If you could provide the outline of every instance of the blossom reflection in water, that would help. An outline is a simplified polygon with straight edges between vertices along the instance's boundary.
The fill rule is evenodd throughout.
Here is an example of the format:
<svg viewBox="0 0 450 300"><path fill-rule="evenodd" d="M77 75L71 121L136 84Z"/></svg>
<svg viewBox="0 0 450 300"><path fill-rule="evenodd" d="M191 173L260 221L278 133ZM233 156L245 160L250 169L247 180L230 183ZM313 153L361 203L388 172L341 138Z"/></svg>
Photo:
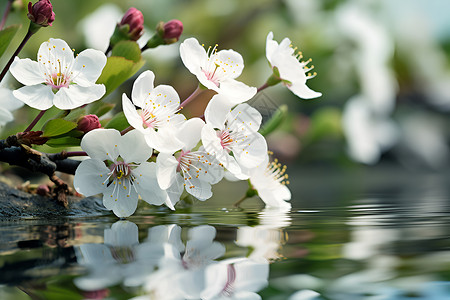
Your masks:
<svg viewBox="0 0 450 300"><path fill-rule="evenodd" d="M179 225L160 225L149 228L147 238L140 244L138 236L139 231L137 225L129 221L119 221L104 231L104 244L84 244L75 248L78 263L87 268L88 274L74 280L75 285L81 290L90 294L105 290L110 287L120 284L130 289L142 290L144 294L132 299L209 299L262 299L257 293L268 284L269 268L268 261L262 257L238 257L223 259L226 251L223 244L215 240L216 236L216 229L208 225L204 225L186 229L187 242L182 240L183 230Z"/></svg>

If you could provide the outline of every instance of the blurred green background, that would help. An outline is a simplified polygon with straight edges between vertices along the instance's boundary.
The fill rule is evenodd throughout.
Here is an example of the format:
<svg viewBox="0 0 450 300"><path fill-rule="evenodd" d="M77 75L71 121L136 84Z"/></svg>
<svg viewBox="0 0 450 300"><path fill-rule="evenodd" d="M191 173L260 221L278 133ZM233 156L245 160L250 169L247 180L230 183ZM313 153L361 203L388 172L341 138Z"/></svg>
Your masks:
<svg viewBox="0 0 450 300"><path fill-rule="evenodd" d="M41 43L51 37L63 39L79 53L87 47L101 48L100 40L107 37L106 33L131 5L143 12L147 34L142 39L152 36L157 22L179 19L184 23L184 32L180 40L193 36L206 45L219 44L219 49L234 49L243 55L245 63L244 72L238 79L252 86L260 87L271 74L265 55L265 40L268 32L273 31L278 42L287 37L302 51L305 59L312 58L317 76L306 83L311 89L324 93L322 97L307 101L298 98L281 85L267 89L249 102L267 116L282 104L288 104L289 114L279 131L268 137L269 146L282 161L316 165L372 165L383 161L411 169L439 170L448 167L449 147L450 72L449 63L450 39L450 22L444 13L450 8L450 4L437 0L394 0L372 1L330 0L260 0L256 1L220 0L157 0L113 1L83 0L75 1L53 0L56 17L52 27L41 29L27 44L19 56L34 58ZM197 86L196 78L182 65L177 44L146 50L143 55L147 62L141 71L149 69L156 73L156 84L169 84L175 87L181 99L185 99ZM22 23L22 27L7 51L12 53L26 31L28 22L23 2L15 1L15 10L9 17L7 24ZM2 135L23 127L38 112L23 108L17 115L16 123L7 125ZM121 93L130 91L133 77L106 100L119 103ZM11 88L21 86L11 77L6 84ZM6 0L1 0L0 7L6 7ZM6 63L5 55L0 62L0 67ZM191 116L200 113L191 108Z"/></svg>

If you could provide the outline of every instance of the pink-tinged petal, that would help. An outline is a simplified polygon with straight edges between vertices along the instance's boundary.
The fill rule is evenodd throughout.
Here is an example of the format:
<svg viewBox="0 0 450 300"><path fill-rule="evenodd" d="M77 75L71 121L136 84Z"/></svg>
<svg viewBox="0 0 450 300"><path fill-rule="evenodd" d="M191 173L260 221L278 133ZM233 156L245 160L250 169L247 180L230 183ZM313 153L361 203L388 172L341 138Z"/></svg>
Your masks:
<svg viewBox="0 0 450 300"><path fill-rule="evenodd" d="M39 63L31 60L27 58L25 59L20 59L16 56L10 68L11 74L21 83L24 85L36 85L45 82L44 74L40 71L40 67Z"/></svg>
<svg viewBox="0 0 450 300"><path fill-rule="evenodd" d="M289 89L296 95L301 98L306 99L311 99L316 98L321 96L323 95L319 92L314 91L309 88L305 83L298 83L298 84L294 82L292 85L288 86Z"/></svg>
<svg viewBox="0 0 450 300"><path fill-rule="evenodd" d="M227 115L230 111L233 105L230 102L229 98L221 94L217 94L212 97L205 110L205 117L206 123L210 125L212 128L223 129L224 125Z"/></svg>
<svg viewBox="0 0 450 300"><path fill-rule="evenodd" d="M51 38L50 40L42 43L38 51L38 55L37 59L42 63L46 63L47 64L49 60L50 63L55 62L58 58L62 63L62 64L66 66L72 64L74 60L74 55L72 50L64 40Z"/></svg>
<svg viewBox="0 0 450 300"><path fill-rule="evenodd" d="M152 155L153 149L149 147L145 140L144 135L140 132L136 130L132 130L121 137L120 141L118 145L120 155L126 163L139 163L147 161Z"/></svg>
<svg viewBox="0 0 450 300"><path fill-rule="evenodd" d="M81 163L76 170L73 184L77 192L86 196L90 196L95 195L101 193L105 190L106 184L104 184L108 177L109 170L104 163L105 162L95 159L88 159L81 162Z"/></svg>
<svg viewBox="0 0 450 300"><path fill-rule="evenodd" d="M269 32L266 39L266 57L270 64L272 65L272 58L274 54L278 47L278 43L277 42L273 40L273 32Z"/></svg>
<svg viewBox="0 0 450 300"><path fill-rule="evenodd" d="M97 84L86 87L81 86L76 84L73 84L66 88L64 87L60 88L58 92L55 94L54 103L55 106L60 109L65 110L73 109L100 99L104 95L106 91L104 84Z"/></svg>
<svg viewBox="0 0 450 300"><path fill-rule="evenodd" d="M265 139L262 135L258 133L254 133L254 134L250 139L249 145L245 145L243 149L235 152L234 155L239 164L246 168L250 169L258 166L262 163L267 159L267 144Z"/></svg>
<svg viewBox="0 0 450 300"><path fill-rule="evenodd" d="M164 190L168 189L172 185L175 180L177 165L178 167L178 162L172 154L168 153L159 153L156 160L157 168L157 178L159 186Z"/></svg>
<svg viewBox="0 0 450 300"><path fill-rule="evenodd" d="M219 87L217 82L214 82L210 80L202 70L201 70L195 74L199 82L208 89L218 92L220 91Z"/></svg>
<svg viewBox="0 0 450 300"><path fill-rule="evenodd" d="M222 94L228 97L231 105L233 106L241 103L253 98L257 91L256 87L251 87L239 81L234 80L230 79L221 82L219 91L217 93Z"/></svg>
<svg viewBox="0 0 450 300"><path fill-rule="evenodd" d="M150 162L152 163L144 162L140 166L133 170L133 175L136 177L135 184L136 189L143 200L150 204L155 205L160 205L166 202L167 197L167 193L160 188L158 184L157 177L157 168L156 163Z"/></svg>
<svg viewBox="0 0 450 300"><path fill-rule="evenodd" d="M148 70L140 74L133 84L132 94L131 96L133 103L137 106L141 108L145 107L144 106L145 99L147 99L151 91L153 90L154 86L154 82L155 76L153 72Z"/></svg>
<svg viewBox="0 0 450 300"><path fill-rule="evenodd" d="M204 61L208 58L205 50L199 43L196 38L187 38L184 42L180 44L180 55L183 62L186 67L192 74L196 75L201 71L200 67Z"/></svg>
<svg viewBox="0 0 450 300"><path fill-rule="evenodd" d="M201 135L201 130L205 124L204 121L199 118L192 118L183 123L179 128L176 134L178 139L184 144L183 148L186 152L186 150L190 150L197 146L198 142L200 141Z"/></svg>
<svg viewBox="0 0 450 300"><path fill-rule="evenodd" d="M18 99L26 104L31 107L40 110L46 110L53 106L53 100L55 96L50 86L39 84L37 85L25 86L17 90L13 91L13 95Z"/></svg>
<svg viewBox="0 0 450 300"><path fill-rule="evenodd" d="M81 142L81 146L84 151L92 158L102 161L107 160L114 161L119 155L118 147L117 146L120 142L121 137L120 132L114 129L95 129L85 134Z"/></svg>
<svg viewBox="0 0 450 300"><path fill-rule="evenodd" d="M137 207L138 199L138 194L133 188L125 189L120 185L112 183L104 192L103 199L103 203L106 208L113 211L116 216L122 218L128 217L134 213Z"/></svg>
<svg viewBox="0 0 450 300"><path fill-rule="evenodd" d="M72 72L73 72L74 76L73 81L78 84L82 86L92 86L97 80L101 74L103 69L106 65L107 59L104 53L98 50L88 49L83 51L76 57Z"/></svg>
<svg viewBox="0 0 450 300"><path fill-rule="evenodd" d="M224 71L226 77L231 78L236 78L241 74L244 67L244 62L242 57L239 53L235 51L230 49L231 50L222 50L218 52L217 51L217 56L219 59L221 63L222 71Z"/></svg>
<svg viewBox="0 0 450 300"><path fill-rule="evenodd" d="M126 118L129 124L134 128L138 130L143 133L147 133L150 129L144 129L143 124L142 118L137 111L135 107L131 101L126 95L125 92L122 97L122 108Z"/></svg>

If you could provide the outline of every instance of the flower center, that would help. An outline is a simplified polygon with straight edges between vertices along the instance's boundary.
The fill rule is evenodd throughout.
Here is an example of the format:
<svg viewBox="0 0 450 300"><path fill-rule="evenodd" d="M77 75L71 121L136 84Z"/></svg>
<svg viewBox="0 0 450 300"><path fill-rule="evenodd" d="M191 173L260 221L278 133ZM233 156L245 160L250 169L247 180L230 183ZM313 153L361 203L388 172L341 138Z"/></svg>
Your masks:
<svg viewBox="0 0 450 300"><path fill-rule="evenodd" d="M140 111L142 112L140 113L144 128L155 128L157 122L157 118L156 117L153 113L154 112L149 110L149 109L146 108Z"/></svg>
<svg viewBox="0 0 450 300"><path fill-rule="evenodd" d="M131 175L131 170L130 165L122 161L117 161L111 165L110 169L113 173L113 176L118 179L127 178Z"/></svg>

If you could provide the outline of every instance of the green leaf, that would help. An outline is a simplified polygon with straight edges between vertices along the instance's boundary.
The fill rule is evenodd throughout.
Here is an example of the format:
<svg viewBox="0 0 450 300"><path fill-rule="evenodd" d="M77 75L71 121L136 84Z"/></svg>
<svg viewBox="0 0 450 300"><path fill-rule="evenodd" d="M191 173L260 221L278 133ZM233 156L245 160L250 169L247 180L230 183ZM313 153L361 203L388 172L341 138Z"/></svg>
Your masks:
<svg viewBox="0 0 450 300"><path fill-rule="evenodd" d="M44 125L43 132L43 136L48 137L52 137L60 135L68 132L77 127L77 123L61 119L54 119L49 121Z"/></svg>
<svg viewBox="0 0 450 300"><path fill-rule="evenodd" d="M139 46L136 42L132 41L121 41L112 49L111 56L123 57L136 63L138 63L141 59L141 51Z"/></svg>
<svg viewBox="0 0 450 300"><path fill-rule="evenodd" d="M140 61L136 62L127 59L123 57L116 56L112 56L107 59L106 67L105 65L101 75L97 81L100 84L104 84L106 88L106 92L105 96L110 93L118 87L125 81L134 75L144 64L144 60L141 59Z"/></svg>
<svg viewBox="0 0 450 300"><path fill-rule="evenodd" d="M113 128L117 130L121 131L129 127L129 124L123 112L121 112L116 115L106 124L105 128Z"/></svg>
<svg viewBox="0 0 450 300"><path fill-rule="evenodd" d="M67 147L76 146L80 146L81 139L69 136L65 136L65 137L56 138L48 140L46 144L47 145L51 147L60 147L62 146Z"/></svg>
<svg viewBox="0 0 450 300"><path fill-rule="evenodd" d="M73 122L78 122L79 119L83 116L87 114L85 108L77 108L72 110L71 110L69 114L66 114L68 115L64 117L65 120Z"/></svg>
<svg viewBox="0 0 450 300"><path fill-rule="evenodd" d="M262 127L259 131L261 135L266 136L270 133L277 129L283 122L286 118L288 110L287 105L281 105L275 112L271 117Z"/></svg>
<svg viewBox="0 0 450 300"><path fill-rule="evenodd" d="M12 25L10 26L9 26L0 31L0 58L6 50L17 31L20 27L20 25Z"/></svg>

